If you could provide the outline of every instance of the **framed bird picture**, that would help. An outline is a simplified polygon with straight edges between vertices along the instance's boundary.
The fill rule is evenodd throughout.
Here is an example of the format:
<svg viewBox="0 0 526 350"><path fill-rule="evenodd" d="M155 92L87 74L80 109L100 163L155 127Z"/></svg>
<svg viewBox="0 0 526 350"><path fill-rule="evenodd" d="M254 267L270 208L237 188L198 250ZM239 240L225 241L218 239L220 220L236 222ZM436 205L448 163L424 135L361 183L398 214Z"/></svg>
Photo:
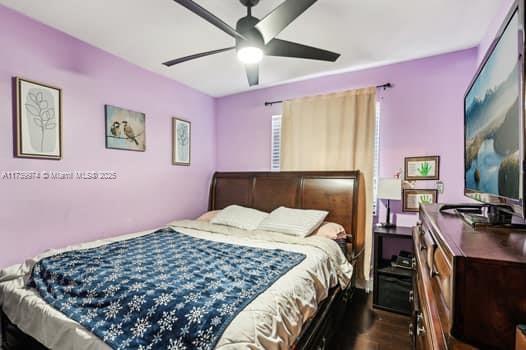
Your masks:
<svg viewBox="0 0 526 350"><path fill-rule="evenodd" d="M172 118L172 165L178 165L189 166L191 157L191 122L177 118Z"/></svg>
<svg viewBox="0 0 526 350"><path fill-rule="evenodd" d="M115 149L137 151L146 151L145 140L145 114L128 110L122 108L109 105L105 105L105 122L106 144L106 148L111 149Z"/></svg>
<svg viewBox="0 0 526 350"><path fill-rule="evenodd" d="M15 140L16 144L15 155L17 157L61 160L62 156L62 94L61 89L44 84L16 77L14 79L16 91L16 123Z"/></svg>

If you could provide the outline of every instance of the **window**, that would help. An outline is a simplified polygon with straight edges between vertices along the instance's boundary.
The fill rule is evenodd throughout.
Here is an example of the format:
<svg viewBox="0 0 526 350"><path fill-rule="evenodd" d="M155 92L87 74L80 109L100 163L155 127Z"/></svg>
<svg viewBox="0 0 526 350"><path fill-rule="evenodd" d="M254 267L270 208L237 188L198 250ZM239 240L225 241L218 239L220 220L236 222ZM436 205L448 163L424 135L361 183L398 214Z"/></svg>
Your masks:
<svg viewBox="0 0 526 350"><path fill-rule="evenodd" d="M280 157L281 135L281 115L272 116L272 124L271 128L272 132L271 147L271 171L280 171Z"/></svg>
<svg viewBox="0 0 526 350"><path fill-rule="evenodd" d="M379 170L379 158L380 136L380 126L381 108L381 104L377 100L376 105L375 126L374 149L373 172L373 215L377 215L377 206L378 202L377 193L378 182Z"/></svg>

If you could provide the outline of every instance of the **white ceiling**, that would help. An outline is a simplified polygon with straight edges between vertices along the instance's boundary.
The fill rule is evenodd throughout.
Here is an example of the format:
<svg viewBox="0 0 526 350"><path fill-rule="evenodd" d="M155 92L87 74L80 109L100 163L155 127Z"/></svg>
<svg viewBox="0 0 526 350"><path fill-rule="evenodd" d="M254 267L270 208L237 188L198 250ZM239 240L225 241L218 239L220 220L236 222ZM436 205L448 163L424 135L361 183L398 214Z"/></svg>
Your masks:
<svg viewBox="0 0 526 350"><path fill-rule="evenodd" d="M335 63L285 58L265 57L260 68L260 86L268 86L315 75L320 75L418 58L477 46L501 4L499 0L319 0L277 37L342 53L340 59ZM0 3L145 68L177 80L215 97L249 90L246 76L233 51L188 62L169 68L160 64L170 59L195 53L232 46L234 39L171 0L0 0ZM234 27L237 20L245 14L246 9L236 0L195 0L201 5ZM253 15L261 18L284 0L262 0L253 10Z"/></svg>

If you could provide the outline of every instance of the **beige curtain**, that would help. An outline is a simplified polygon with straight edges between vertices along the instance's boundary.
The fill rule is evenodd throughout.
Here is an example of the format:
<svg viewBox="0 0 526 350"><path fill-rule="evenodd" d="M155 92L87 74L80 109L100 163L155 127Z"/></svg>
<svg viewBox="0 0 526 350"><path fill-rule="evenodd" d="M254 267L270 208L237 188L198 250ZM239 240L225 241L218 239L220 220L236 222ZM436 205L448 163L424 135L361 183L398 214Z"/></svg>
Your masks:
<svg viewBox="0 0 526 350"><path fill-rule="evenodd" d="M283 108L281 139L281 170L287 171L334 170L360 170L362 175L360 186L360 202L357 238L358 249L365 247L363 262L363 267L359 273L363 279L369 280L371 262L372 242L373 169L375 124L376 88L369 88L293 100L285 102Z"/></svg>

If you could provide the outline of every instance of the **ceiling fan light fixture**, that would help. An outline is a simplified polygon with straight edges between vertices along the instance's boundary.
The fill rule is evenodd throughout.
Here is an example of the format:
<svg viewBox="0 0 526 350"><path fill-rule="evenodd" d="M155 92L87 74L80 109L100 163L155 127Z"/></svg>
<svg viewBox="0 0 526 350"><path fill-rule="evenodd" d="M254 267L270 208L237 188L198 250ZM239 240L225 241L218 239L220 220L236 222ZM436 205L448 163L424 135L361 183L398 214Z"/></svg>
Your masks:
<svg viewBox="0 0 526 350"><path fill-rule="evenodd" d="M235 46L195 54L171 60L162 64L169 67L192 60L236 49L238 60L243 63L250 87L259 84L259 62L266 56L296 58L334 62L339 58L340 54L326 50L275 38L299 16L319 0L281 0L281 4L275 8L262 19L252 16L252 7L256 6L261 0L239 0L247 9L247 14L236 22L235 29L210 12L196 3L196 0L173 0L179 4L235 39Z"/></svg>
<svg viewBox="0 0 526 350"><path fill-rule="evenodd" d="M263 52L260 48L251 46L241 47L237 52L237 56L239 60L240 61L245 64L254 64L258 63L262 60L263 56Z"/></svg>

